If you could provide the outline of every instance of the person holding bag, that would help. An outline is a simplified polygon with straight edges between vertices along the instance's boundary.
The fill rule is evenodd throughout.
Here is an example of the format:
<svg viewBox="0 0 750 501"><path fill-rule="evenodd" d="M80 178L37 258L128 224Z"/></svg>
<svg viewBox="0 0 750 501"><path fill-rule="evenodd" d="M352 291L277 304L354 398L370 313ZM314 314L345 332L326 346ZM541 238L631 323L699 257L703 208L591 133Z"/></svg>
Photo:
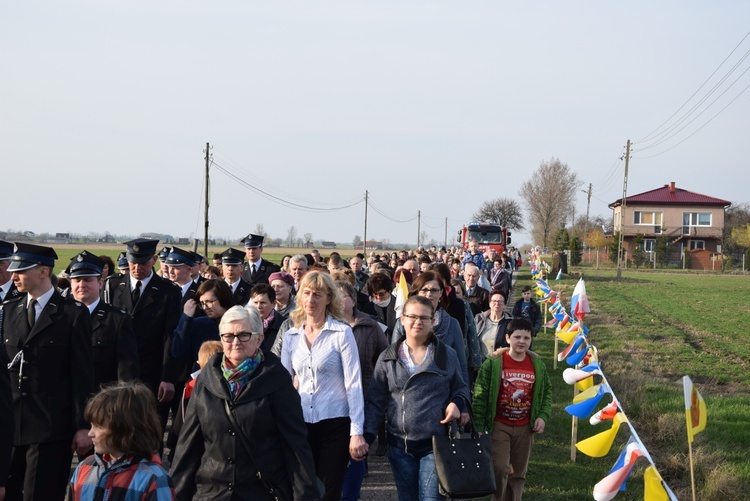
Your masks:
<svg viewBox="0 0 750 501"><path fill-rule="evenodd" d="M501 350L493 357L487 359L480 369L474 389L473 405L476 426L479 432L492 432L492 460L495 473L497 489L493 496L493 501L521 501L534 433L543 433L551 412L552 389L545 365L537 355L528 351L532 341L532 325L528 319L518 318L510 321L505 337L510 347L507 351Z"/></svg>
<svg viewBox="0 0 750 501"><path fill-rule="evenodd" d="M368 391L365 406L365 438L370 445L377 435L379 425L387 415L387 453L394 476L399 499L403 501L446 499L440 495L432 443L433 435L446 434L446 424L459 420L468 400L468 387L461 374L462 370L456 352L438 339L432 329L435 310L430 299L412 295L405 304L401 318L405 334L382 353L378 359Z"/></svg>
<svg viewBox="0 0 750 501"><path fill-rule="evenodd" d="M219 327L224 353L213 355L199 375L186 411L185 422L179 437L171 472L178 500L318 500L320 496L312 453L309 445L299 397L288 374L276 356L262 349L263 323L256 308L234 306L223 315Z"/></svg>

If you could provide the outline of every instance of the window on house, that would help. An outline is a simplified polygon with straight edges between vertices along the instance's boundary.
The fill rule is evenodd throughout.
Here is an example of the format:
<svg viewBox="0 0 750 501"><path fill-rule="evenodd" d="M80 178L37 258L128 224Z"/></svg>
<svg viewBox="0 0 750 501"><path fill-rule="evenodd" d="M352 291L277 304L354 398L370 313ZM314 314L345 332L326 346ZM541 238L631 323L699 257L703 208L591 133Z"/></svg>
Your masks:
<svg viewBox="0 0 750 501"><path fill-rule="evenodd" d="M683 226L711 226L711 212L684 212L683 215Z"/></svg>
<svg viewBox="0 0 750 501"><path fill-rule="evenodd" d="M655 239L644 239L643 242L643 247L644 251L649 252L653 252L655 247L656 241Z"/></svg>
<svg viewBox="0 0 750 501"><path fill-rule="evenodd" d="M705 250L705 241L703 240L691 240L690 243L690 250L695 250L699 249L701 250Z"/></svg>
<svg viewBox="0 0 750 501"><path fill-rule="evenodd" d="M634 224L639 225L645 225L662 226L662 212L654 212L634 211Z"/></svg>

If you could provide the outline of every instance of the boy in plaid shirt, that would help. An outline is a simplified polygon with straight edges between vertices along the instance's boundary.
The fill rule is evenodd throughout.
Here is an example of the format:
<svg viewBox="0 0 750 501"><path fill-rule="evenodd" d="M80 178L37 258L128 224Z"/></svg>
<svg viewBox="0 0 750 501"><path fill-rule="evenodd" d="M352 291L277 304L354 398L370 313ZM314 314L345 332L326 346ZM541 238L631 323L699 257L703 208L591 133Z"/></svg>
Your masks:
<svg viewBox="0 0 750 501"><path fill-rule="evenodd" d="M163 468L157 452L161 444L161 427L153 395L145 385L133 383L122 383L103 389L88 402L84 416L91 425L89 435L93 441L95 452L79 464L70 481L66 501L101 499L112 501L128 500L159 501L174 500L174 490L171 479Z"/></svg>

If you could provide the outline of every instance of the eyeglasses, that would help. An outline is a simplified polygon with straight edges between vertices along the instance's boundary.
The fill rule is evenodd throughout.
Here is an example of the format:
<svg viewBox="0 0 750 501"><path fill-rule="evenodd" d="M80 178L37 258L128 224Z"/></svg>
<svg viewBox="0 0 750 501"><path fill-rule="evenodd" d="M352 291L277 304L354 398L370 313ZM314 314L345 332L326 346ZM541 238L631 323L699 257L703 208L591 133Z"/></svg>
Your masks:
<svg viewBox="0 0 750 501"><path fill-rule="evenodd" d="M421 322L425 323L432 320L434 318L431 316L421 316L415 315L405 314L401 316L408 320L413 323L414 323L418 320L423 321Z"/></svg>
<svg viewBox="0 0 750 501"><path fill-rule="evenodd" d="M246 342L250 340L251 336L255 334L259 334L260 333L248 332L242 332L235 334L223 334L220 336L224 342L229 344L233 343L235 339L239 340L241 342Z"/></svg>
<svg viewBox="0 0 750 501"><path fill-rule="evenodd" d="M423 288L419 290L419 294L420 293L424 295L431 294L437 294L442 292L442 289L438 288Z"/></svg>
<svg viewBox="0 0 750 501"><path fill-rule="evenodd" d="M199 302L200 307L205 309L207 307L212 307L213 304L218 301L218 299L208 300L208 299Z"/></svg>
<svg viewBox="0 0 750 501"><path fill-rule="evenodd" d="M504 300L492 300L491 299L490 304L500 304L504 303Z"/></svg>
<svg viewBox="0 0 750 501"><path fill-rule="evenodd" d="M384 290L380 290L382 291L377 291L372 294L372 297L377 298L382 298L387 297L390 293Z"/></svg>

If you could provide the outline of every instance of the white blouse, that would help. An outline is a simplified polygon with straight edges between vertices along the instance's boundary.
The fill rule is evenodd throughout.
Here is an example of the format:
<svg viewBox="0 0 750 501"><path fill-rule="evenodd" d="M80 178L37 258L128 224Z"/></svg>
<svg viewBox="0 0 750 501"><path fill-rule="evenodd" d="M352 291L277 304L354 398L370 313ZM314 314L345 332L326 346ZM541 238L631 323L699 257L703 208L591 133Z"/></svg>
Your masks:
<svg viewBox="0 0 750 501"><path fill-rule="evenodd" d="M304 334L304 323L299 329L293 328L285 333L282 346L281 362L291 375L298 377L298 391L300 395L304 419L308 423L315 423L327 419L342 417L350 417L350 435L362 435L364 422L364 402L358 349L352 330L348 324L338 321L329 316L320 333L309 349Z"/></svg>

